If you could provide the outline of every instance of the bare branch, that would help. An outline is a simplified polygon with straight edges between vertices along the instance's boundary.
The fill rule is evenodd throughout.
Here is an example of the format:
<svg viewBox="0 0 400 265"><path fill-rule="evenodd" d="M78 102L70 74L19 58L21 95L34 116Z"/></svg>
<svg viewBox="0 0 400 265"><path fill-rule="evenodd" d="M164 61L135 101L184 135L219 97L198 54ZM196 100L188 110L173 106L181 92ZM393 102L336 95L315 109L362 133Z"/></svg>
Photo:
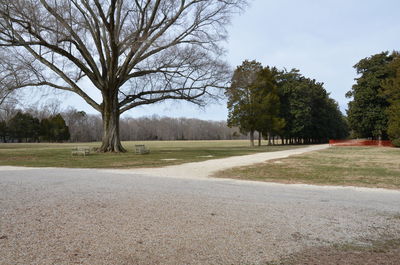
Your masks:
<svg viewBox="0 0 400 265"><path fill-rule="evenodd" d="M62 0L14 0L12 1L0 1L0 53L13 55L2 58L2 62L6 70L0 77L7 77L1 85L12 91L24 87L51 87L57 89L73 91L79 95L89 104L103 114L103 118L107 119L142 104L150 104L167 100L186 100L202 106L208 98L219 94L220 88L225 86L231 77L229 67L222 59L225 50L221 44L226 38L226 26L230 21L230 17L246 4L246 0ZM100 104L90 97L88 91L77 83L84 78L91 82L98 90L102 97ZM114 121L104 123L116 126L119 115ZM109 150L119 149L118 143ZM113 140L116 137L106 136ZM114 133L119 130L109 130Z"/></svg>

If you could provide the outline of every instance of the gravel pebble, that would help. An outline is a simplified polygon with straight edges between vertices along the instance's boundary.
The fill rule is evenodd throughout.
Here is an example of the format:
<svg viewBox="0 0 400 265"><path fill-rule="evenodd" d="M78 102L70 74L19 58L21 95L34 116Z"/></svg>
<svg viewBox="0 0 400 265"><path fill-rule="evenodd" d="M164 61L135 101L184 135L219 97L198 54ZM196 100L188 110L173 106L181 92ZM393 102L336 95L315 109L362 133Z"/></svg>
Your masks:
<svg viewBox="0 0 400 265"><path fill-rule="evenodd" d="M262 264L310 246L328 245L334 243L379 238L385 233L400 237L400 220L395 217L400 215L400 191L331 187L324 187L243 182L231 180L170 178L147 176L130 173L121 174L104 170L82 169L14 169L0 167L0 264L99 264Z"/></svg>

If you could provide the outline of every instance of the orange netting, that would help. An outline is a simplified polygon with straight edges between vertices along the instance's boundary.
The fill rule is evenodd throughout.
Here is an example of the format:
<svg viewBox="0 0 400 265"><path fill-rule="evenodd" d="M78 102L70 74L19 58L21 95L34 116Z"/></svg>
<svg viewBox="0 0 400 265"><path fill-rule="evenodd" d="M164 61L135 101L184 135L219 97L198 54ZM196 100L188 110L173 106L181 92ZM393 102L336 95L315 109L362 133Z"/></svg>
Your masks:
<svg viewBox="0 0 400 265"><path fill-rule="evenodd" d="M390 147L394 147L391 142L392 141L382 140L329 140L329 144L335 146L377 146Z"/></svg>

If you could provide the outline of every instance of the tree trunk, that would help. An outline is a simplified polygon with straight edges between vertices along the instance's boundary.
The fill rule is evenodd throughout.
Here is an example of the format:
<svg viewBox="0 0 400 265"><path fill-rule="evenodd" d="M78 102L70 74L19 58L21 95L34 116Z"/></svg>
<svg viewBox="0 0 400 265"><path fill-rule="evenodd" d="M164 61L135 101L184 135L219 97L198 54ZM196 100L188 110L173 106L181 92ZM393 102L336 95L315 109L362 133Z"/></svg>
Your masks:
<svg viewBox="0 0 400 265"><path fill-rule="evenodd" d="M253 147L254 147L254 131L250 131L250 146Z"/></svg>
<svg viewBox="0 0 400 265"><path fill-rule="evenodd" d="M117 97L115 96L110 100L104 99L102 113L103 126L103 130L102 145L100 149L101 152L127 152L122 146L120 141L119 128L119 123L120 117Z"/></svg>
<svg viewBox="0 0 400 265"><path fill-rule="evenodd" d="M263 133L259 132L258 137L258 146L260 147L261 146L261 142L262 134Z"/></svg>

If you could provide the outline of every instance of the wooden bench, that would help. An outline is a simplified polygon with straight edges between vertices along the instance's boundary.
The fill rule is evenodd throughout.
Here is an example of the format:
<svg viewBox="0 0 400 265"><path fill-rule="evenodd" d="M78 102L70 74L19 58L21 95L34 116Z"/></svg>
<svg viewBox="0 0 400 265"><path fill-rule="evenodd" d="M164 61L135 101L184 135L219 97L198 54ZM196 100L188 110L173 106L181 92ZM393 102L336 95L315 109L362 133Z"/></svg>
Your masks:
<svg viewBox="0 0 400 265"><path fill-rule="evenodd" d="M146 154L150 153L150 150L145 147L147 146L143 145L135 145L135 153L138 154Z"/></svg>
<svg viewBox="0 0 400 265"><path fill-rule="evenodd" d="M73 156L77 155L81 155L85 156L90 154L90 148L88 147L74 147L71 152L72 157Z"/></svg>

